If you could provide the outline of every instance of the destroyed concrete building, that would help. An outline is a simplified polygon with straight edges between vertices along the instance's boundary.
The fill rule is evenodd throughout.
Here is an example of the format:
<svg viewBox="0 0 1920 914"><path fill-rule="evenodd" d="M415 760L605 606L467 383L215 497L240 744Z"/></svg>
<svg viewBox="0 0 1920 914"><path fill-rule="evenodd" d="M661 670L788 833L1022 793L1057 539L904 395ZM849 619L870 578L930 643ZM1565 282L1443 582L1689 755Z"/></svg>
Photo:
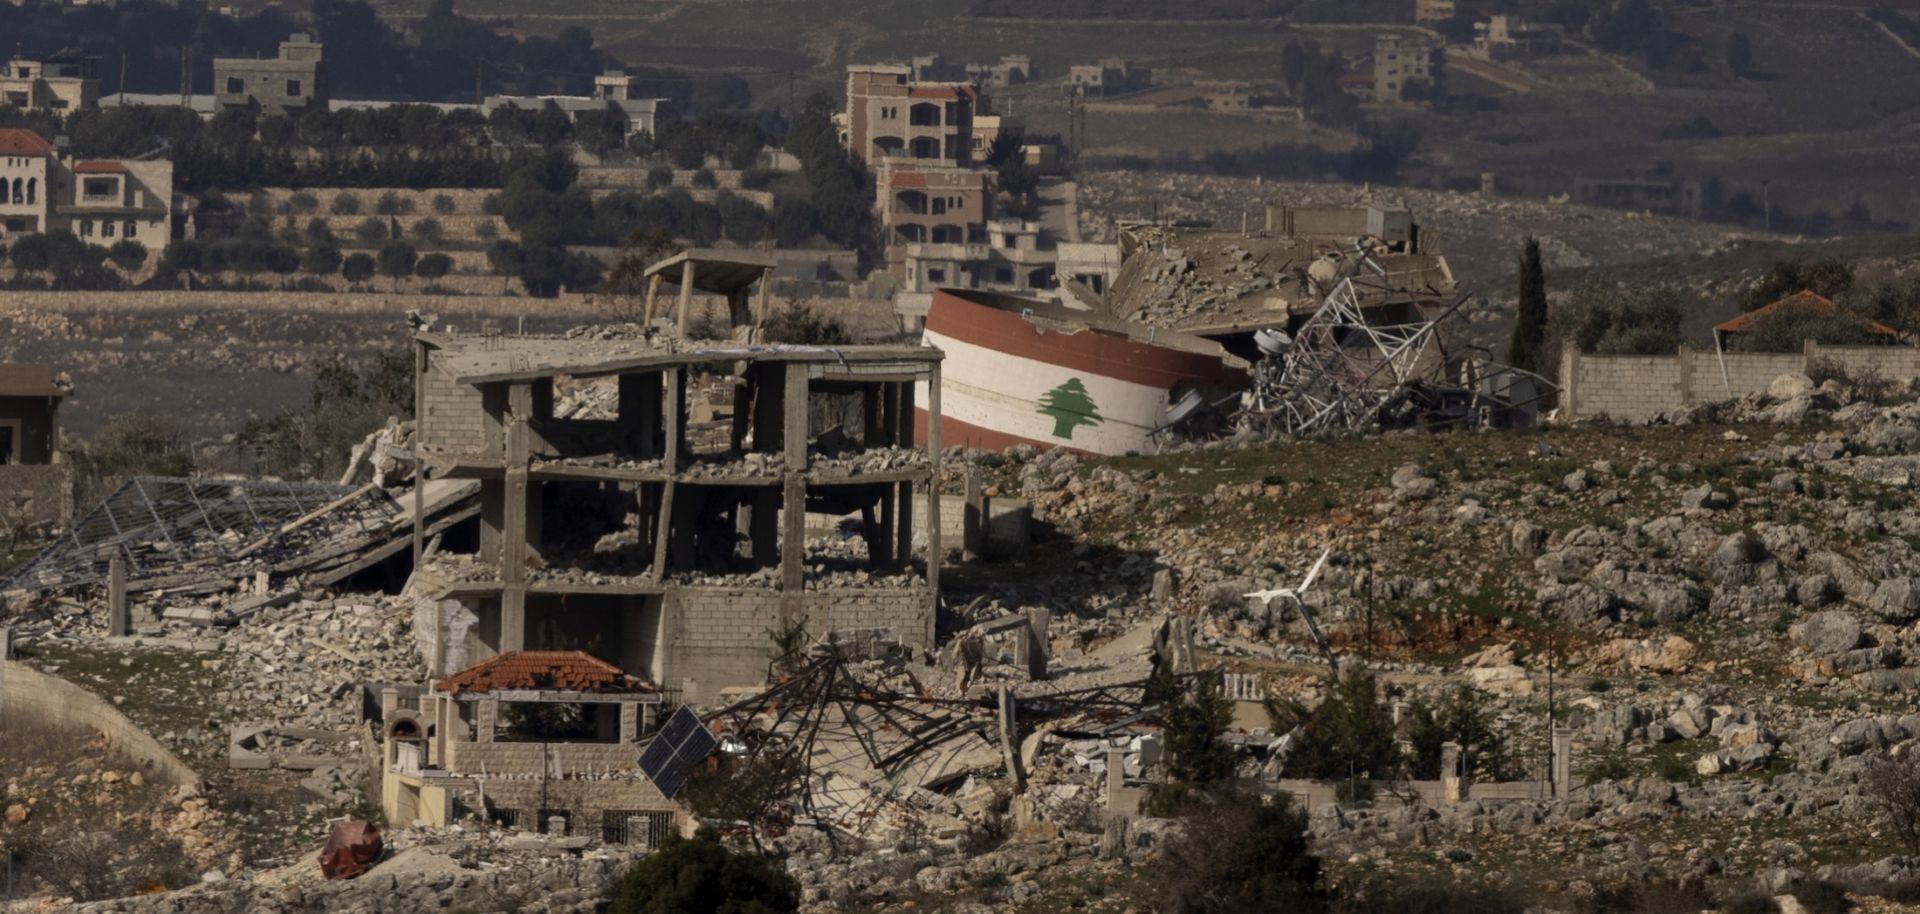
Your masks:
<svg viewBox="0 0 1920 914"><path fill-rule="evenodd" d="M797 628L817 638L839 630L884 629L912 644L931 644L941 551L937 479L940 442L937 421L923 440L916 435L916 384L935 391L924 408L937 418L941 352L921 347L748 345L726 342L671 342L611 331L560 339L420 332L416 337L421 454L428 480L478 480L482 522L473 553L428 549L424 527L415 534L415 550L425 555L412 583L429 670L441 677L503 652L582 649L689 702L709 701L726 688L764 682L772 631ZM612 410L559 408L560 391L590 380L618 387ZM728 401L716 408L695 393L717 388ZM914 500L926 499L924 531L915 525Z"/></svg>
<svg viewBox="0 0 1920 914"><path fill-rule="evenodd" d="M1372 205L1353 207L1296 207L1271 204L1265 208L1265 231L1134 223L1121 225L1122 265L1109 293L1091 303L1111 317L1215 339L1246 359L1260 355L1252 336L1262 329L1288 330L1313 314L1334 289L1343 271L1365 254L1382 273L1361 291L1361 308L1410 318L1412 309L1440 302L1454 294L1456 284L1445 256L1436 252L1407 209Z"/></svg>

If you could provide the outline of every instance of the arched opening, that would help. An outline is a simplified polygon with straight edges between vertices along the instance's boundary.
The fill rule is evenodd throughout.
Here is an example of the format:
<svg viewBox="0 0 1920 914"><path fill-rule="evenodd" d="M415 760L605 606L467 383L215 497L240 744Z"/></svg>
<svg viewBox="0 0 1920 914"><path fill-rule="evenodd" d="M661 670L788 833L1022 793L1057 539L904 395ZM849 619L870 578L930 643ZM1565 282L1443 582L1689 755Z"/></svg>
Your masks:
<svg viewBox="0 0 1920 914"><path fill-rule="evenodd" d="M920 137L913 140L910 147L912 157L918 159L936 159L940 157L941 147L939 140L934 138Z"/></svg>
<svg viewBox="0 0 1920 914"><path fill-rule="evenodd" d="M876 136L872 141L874 157L882 158L900 156L905 146L905 142L902 138L894 136Z"/></svg>
<svg viewBox="0 0 1920 914"><path fill-rule="evenodd" d="M910 124L914 126L941 126L941 107L935 104L924 102L912 106L910 110Z"/></svg>
<svg viewBox="0 0 1920 914"><path fill-rule="evenodd" d="M926 240L924 227L917 224L904 224L896 227L896 237L900 242L911 243L922 242Z"/></svg>
<svg viewBox="0 0 1920 914"><path fill-rule="evenodd" d="M37 202L37 178L28 178L26 188L26 203L33 204Z"/></svg>
<svg viewBox="0 0 1920 914"><path fill-rule="evenodd" d="M928 197L924 192L915 190L900 191L896 196L897 206L896 212L905 214L922 215L928 212Z"/></svg>
<svg viewBox="0 0 1920 914"><path fill-rule="evenodd" d="M932 243L953 244L959 244L964 242L964 231L960 225L938 225L933 228L931 236Z"/></svg>

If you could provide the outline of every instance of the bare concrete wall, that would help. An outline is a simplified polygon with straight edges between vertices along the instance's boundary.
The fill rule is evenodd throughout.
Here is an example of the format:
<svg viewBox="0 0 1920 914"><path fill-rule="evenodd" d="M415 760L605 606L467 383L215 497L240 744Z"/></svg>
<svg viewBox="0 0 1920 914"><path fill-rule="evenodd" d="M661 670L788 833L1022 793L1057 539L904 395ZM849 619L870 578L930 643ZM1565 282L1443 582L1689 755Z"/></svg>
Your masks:
<svg viewBox="0 0 1920 914"><path fill-rule="evenodd" d="M194 770L146 732L100 697L63 679L34 670L18 662L0 659L0 733L6 729L6 722L14 716L56 724L85 726L105 735L111 748L145 764L149 775L168 785L200 784L200 778Z"/></svg>
<svg viewBox="0 0 1920 914"><path fill-rule="evenodd" d="M1599 356L1582 354L1569 348L1563 354L1560 367L1560 413L1567 418L1606 416L1623 419L1645 418L1655 413L1733 399L1767 390L1773 380L1784 374L1807 373L1815 361L1826 360L1846 365L1851 371L1870 371L1891 381L1920 377L1920 349L1906 346L1872 347L1825 347L1809 342L1802 353L1726 353L1723 358L1712 351L1696 351L1684 346L1673 356Z"/></svg>

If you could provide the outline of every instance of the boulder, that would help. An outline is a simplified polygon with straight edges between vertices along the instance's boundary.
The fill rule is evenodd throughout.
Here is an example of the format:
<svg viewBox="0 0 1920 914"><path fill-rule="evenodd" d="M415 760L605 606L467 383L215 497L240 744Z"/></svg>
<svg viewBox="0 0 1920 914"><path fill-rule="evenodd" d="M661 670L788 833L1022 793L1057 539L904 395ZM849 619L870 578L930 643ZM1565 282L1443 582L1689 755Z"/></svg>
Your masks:
<svg viewBox="0 0 1920 914"><path fill-rule="evenodd" d="M1769 384L1768 393L1771 397L1782 400L1808 397L1816 390L1816 386L1808 376L1802 373L1789 373L1778 376Z"/></svg>
<svg viewBox="0 0 1920 914"><path fill-rule="evenodd" d="M1863 628L1857 620L1845 612L1835 610L1816 613L1790 630L1794 641L1804 648L1816 654L1829 655L1844 653L1859 646L1863 637Z"/></svg>

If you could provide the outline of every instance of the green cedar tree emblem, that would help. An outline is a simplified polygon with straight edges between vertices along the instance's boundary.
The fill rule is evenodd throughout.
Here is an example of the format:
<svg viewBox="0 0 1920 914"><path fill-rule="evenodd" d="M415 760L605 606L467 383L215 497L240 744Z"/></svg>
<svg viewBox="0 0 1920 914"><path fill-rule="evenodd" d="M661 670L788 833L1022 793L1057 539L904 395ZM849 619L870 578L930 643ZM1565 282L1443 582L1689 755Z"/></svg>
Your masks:
<svg viewBox="0 0 1920 914"><path fill-rule="evenodd" d="M1054 418L1056 423L1052 435L1070 441L1075 427L1096 425L1105 421L1081 380L1075 376L1049 391L1040 398L1041 407L1036 411Z"/></svg>

